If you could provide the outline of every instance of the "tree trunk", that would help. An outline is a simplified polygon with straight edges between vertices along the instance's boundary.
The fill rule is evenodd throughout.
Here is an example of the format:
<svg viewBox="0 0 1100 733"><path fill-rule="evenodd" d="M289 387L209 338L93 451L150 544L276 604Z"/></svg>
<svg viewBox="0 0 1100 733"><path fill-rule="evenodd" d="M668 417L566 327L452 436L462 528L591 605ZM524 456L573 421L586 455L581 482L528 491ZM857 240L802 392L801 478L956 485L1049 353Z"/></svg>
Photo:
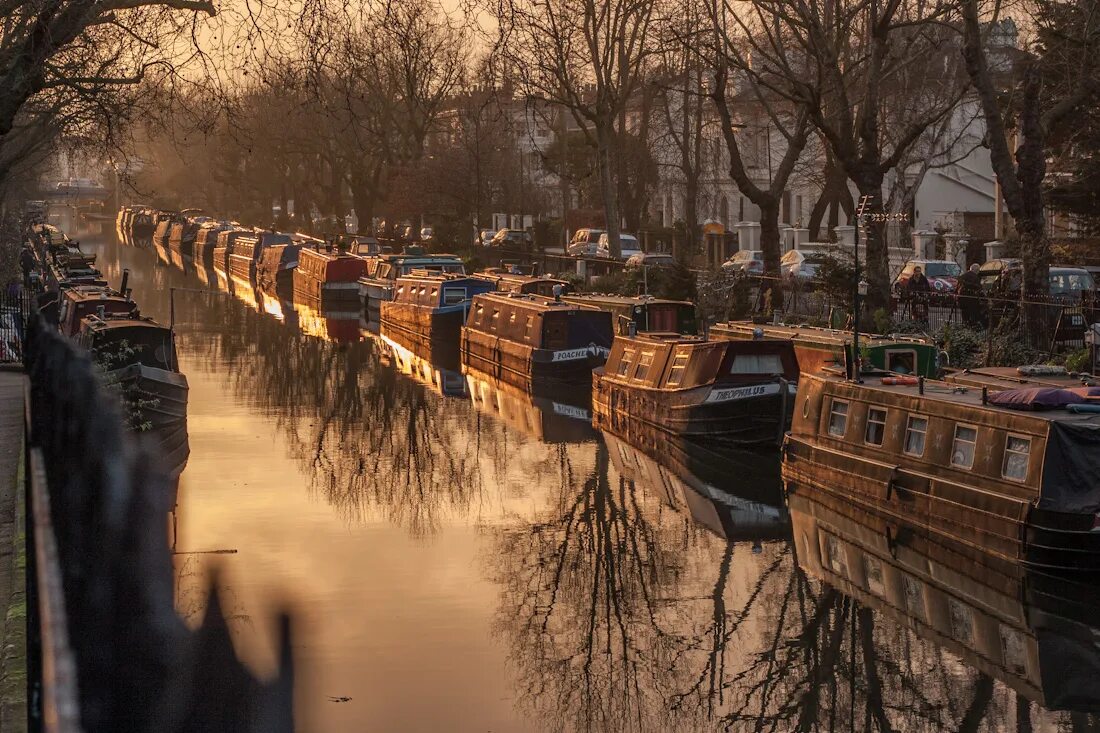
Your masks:
<svg viewBox="0 0 1100 733"><path fill-rule="evenodd" d="M694 256L699 242L698 207L699 184L697 175L692 171L690 175L686 176L685 187L684 212L686 236L688 240L686 244L685 260Z"/></svg>
<svg viewBox="0 0 1100 733"><path fill-rule="evenodd" d="M779 202L772 196L757 202L760 212L760 241L764 262L764 278L761 284L761 293L771 291L770 303L771 309L782 308L783 298L782 279L780 273L781 243L778 223L780 211Z"/></svg>
<svg viewBox="0 0 1100 733"><path fill-rule="evenodd" d="M604 203L605 223L608 239L609 250L611 258L616 260L621 259L620 227L617 195L612 166L611 151L613 132L610 120L602 120L596 124L597 149Z"/></svg>

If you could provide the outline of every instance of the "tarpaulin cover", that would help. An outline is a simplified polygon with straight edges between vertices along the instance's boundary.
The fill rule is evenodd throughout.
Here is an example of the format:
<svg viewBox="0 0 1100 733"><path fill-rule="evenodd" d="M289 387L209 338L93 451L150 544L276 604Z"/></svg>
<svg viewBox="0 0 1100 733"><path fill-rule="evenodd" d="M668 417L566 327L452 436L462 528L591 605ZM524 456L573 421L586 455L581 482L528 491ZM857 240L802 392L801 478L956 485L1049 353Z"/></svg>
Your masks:
<svg viewBox="0 0 1100 733"><path fill-rule="evenodd" d="M1039 508L1066 512L1100 512L1100 414L1073 420L1056 420L1051 422L1044 464Z"/></svg>
<svg viewBox="0 0 1100 733"><path fill-rule="evenodd" d="M1041 388L1037 387L1007 390L992 394L989 398L990 403L998 406L1016 410L1044 410L1060 408L1070 404L1078 404L1087 401L1085 396L1066 389L1052 388Z"/></svg>

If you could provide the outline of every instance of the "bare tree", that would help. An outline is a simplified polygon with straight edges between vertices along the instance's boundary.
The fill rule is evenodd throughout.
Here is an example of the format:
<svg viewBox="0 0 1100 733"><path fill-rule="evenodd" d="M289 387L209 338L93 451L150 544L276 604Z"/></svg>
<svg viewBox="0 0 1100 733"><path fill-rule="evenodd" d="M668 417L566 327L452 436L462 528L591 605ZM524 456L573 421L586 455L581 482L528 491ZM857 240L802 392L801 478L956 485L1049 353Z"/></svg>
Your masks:
<svg viewBox="0 0 1100 733"><path fill-rule="evenodd" d="M649 0L496 0L491 7L499 22L499 34L495 54L507 71L517 79L524 95L557 105L568 112L597 150L610 252L617 259L621 254L619 238L620 215L612 156L616 140L616 127L632 96L639 89L644 64L652 50L649 39L655 4Z"/></svg>

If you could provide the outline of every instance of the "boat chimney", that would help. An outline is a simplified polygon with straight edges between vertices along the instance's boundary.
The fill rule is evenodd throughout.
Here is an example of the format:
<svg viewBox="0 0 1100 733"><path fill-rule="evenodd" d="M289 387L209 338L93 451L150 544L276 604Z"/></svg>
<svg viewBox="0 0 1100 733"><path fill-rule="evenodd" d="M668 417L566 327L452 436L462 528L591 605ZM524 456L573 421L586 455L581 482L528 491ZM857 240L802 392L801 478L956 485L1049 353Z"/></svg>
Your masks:
<svg viewBox="0 0 1100 733"><path fill-rule="evenodd" d="M559 284L555 284L552 289L553 295L555 302L561 302L561 298L563 290L562 286Z"/></svg>
<svg viewBox="0 0 1100 733"><path fill-rule="evenodd" d="M925 380L924 376L918 376L918 393L923 396L925 392Z"/></svg>
<svg viewBox="0 0 1100 733"><path fill-rule="evenodd" d="M988 387L982 386L982 406L988 405Z"/></svg>
<svg viewBox="0 0 1100 733"><path fill-rule="evenodd" d="M128 301L132 301L132 289L128 288L124 290L124 296Z"/></svg>
<svg viewBox="0 0 1100 733"><path fill-rule="evenodd" d="M120 286L120 291L125 294L127 290L128 281L130 272L128 268L123 270L122 278Z"/></svg>

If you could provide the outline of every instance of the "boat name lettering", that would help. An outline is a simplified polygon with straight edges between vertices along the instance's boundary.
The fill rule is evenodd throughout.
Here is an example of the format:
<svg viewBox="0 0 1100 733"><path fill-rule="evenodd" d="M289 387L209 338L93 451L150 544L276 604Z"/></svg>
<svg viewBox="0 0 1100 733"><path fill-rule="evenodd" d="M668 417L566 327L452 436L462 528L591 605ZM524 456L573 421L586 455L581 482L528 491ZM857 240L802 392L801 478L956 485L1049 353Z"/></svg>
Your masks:
<svg viewBox="0 0 1100 733"><path fill-rule="evenodd" d="M717 388L713 389L704 402L709 403L723 402L746 399L774 394L779 394L780 388L778 383L762 385L755 385L746 387L730 388Z"/></svg>

